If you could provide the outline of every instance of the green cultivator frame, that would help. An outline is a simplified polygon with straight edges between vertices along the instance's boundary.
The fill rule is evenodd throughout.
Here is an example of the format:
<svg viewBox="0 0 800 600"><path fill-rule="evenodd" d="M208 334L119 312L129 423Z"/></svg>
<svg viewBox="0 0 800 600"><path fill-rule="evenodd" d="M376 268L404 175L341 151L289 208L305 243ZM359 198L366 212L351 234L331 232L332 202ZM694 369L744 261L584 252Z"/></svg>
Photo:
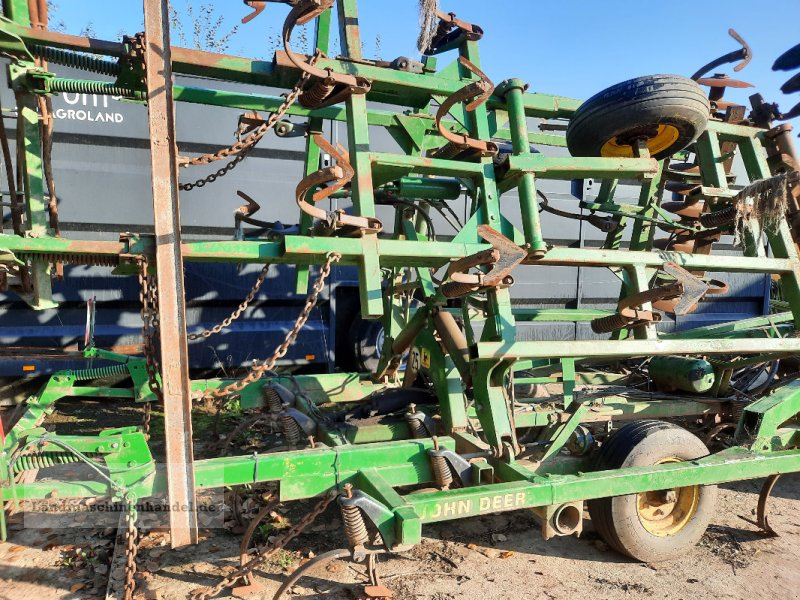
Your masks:
<svg viewBox="0 0 800 600"><path fill-rule="evenodd" d="M116 43L65 35L44 29L41 2L6 0L0 38L18 100L21 190L11 199L16 231L0 236L0 256L8 282L36 308L52 307L50 278L61 263L109 265L142 281L146 359L88 348L85 356L113 366L56 374L27 402L23 416L6 435L0 462L2 500L103 497L129 502L155 496L188 509L170 514L173 546L196 541L195 496L200 490L278 481L282 501L337 494L351 547L359 557L378 531L384 549L401 552L420 541L423 524L507 510L535 509L547 537L580 533L586 501L597 529L616 549L643 560L667 559L698 540L713 512L714 484L800 471L800 386L790 365L800 351L800 265L794 232L800 186L787 126L771 128L758 98L748 119L742 107L723 101L719 82L710 77L711 97L693 80L675 76L642 77L609 89L586 102L527 91L527 84L514 78L495 86L480 69L480 28L451 14L435 13L422 60L370 61L361 56L357 0L272 0L292 7L284 28L285 49L268 62L169 47L165 0L145 0L145 32ZM189 380L181 262L185 261L295 265L297 292L310 294L304 315L309 313L333 264L358 267L362 316L383 321L386 336L375 373L282 377L271 372L281 350L242 381ZM174 146L174 101L270 113L268 120L250 116L247 138L204 161L242 160L268 130L290 129L289 117L307 122L306 170L297 187L299 233L237 241L181 241L179 207L178 166L205 162L179 157ZM125 233L118 243L59 238L49 206L48 96L83 91L146 102L150 118L156 236ZM192 444L191 401L233 398L279 425L292 450L194 460ZM556 265L611 269L621 282L620 302L615 310L515 308L510 299L515 268L541 272ZM164 403L167 455L155 460L144 431L136 426L85 436L54 435L40 426L62 397L90 397ZM770 274L781 292L787 312L664 334L657 325L664 314L688 314L703 298L726 291L725 273ZM540 213L553 210L536 186L542 179L575 180L583 177L602 183L597 199L581 202L581 217L607 234L602 247L556 247ZM591 323L594 339L517 341L516 324L521 321ZM444 208L465 192L469 217L454 236L434 236L428 211ZM93 474L85 480L19 480L20 473L66 462L87 462ZM290 47L293 28L315 20L317 54L299 55ZM214 89L215 80L290 90L289 97ZM347 150L329 143L320 133L326 120L347 124ZM384 128L398 144L396 153L374 151L369 140L375 128ZM104 74L104 81L60 79L59 64ZM640 186L638 204L624 204L614 194L620 184ZM87 387L84 382L128 374L130 387ZM203 88L172 85L172 72L206 77ZM729 234L738 237L743 249L720 254L713 246ZM395 209L394 223L379 221L375 207L389 198ZM320 201L351 197L352 210L326 211ZM338 16L341 56L331 58L328 41ZM738 155L749 180L736 182L731 166ZM544 386L552 393L547 399L523 392ZM518 223L507 217L510 202L518 204ZM742 372L763 375L742 385ZM271 3L250 1L257 14ZM713 452L691 431L703 431ZM270 17L271 7L251 27ZM333 162L320 168L323 153Z"/></svg>

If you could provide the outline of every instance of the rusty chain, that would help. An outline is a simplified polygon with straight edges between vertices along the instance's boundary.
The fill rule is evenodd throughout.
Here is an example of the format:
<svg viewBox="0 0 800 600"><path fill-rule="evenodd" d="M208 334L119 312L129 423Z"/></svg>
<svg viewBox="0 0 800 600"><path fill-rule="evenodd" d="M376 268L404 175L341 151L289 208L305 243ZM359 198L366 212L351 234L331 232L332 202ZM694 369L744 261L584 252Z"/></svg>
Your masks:
<svg viewBox="0 0 800 600"><path fill-rule="evenodd" d="M302 94L304 87L312 76L307 72L303 72L293 89L285 95L285 99L275 112L271 113L267 119L244 138L227 147L212 153L204 154L193 158L181 157L180 162L181 167L204 165L234 157L230 162L220 169L213 173L192 183L180 184L178 188L182 191L190 191L214 182L219 178L224 176L242 162L264 136L284 117L286 113ZM310 58L309 64L313 67L322 55L318 52Z"/></svg>
<svg viewBox="0 0 800 600"><path fill-rule="evenodd" d="M326 256L326 261L320 270L319 276L312 287L312 291L307 298L303 309L283 341L276 349L270 358L261 364L255 365L245 377L220 389L208 389L198 394L194 399L219 400L240 392L249 385L259 380L267 373L273 370L277 361L285 355L305 324L317 302L326 281L330 274L332 265L340 260L341 255L332 251Z"/></svg>
<svg viewBox="0 0 800 600"><path fill-rule="evenodd" d="M252 302L267 276L271 265L267 264L262 269L257 279L253 285L250 291L240 305L225 319L210 329L188 335L188 340L206 339L214 335L219 333L224 329L230 326L233 321L237 320Z"/></svg>
<svg viewBox="0 0 800 600"><path fill-rule="evenodd" d="M159 402L163 400L162 388L159 376L159 368L156 349L156 341L160 324L158 308L157 284L154 275L149 273L149 262L146 256L138 256L137 261L139 268L138 276L140 287L140 301L141 307L140 311L142 322L142 333L146 370L148 378L148 386ZM151 416L151 402L145 402L142 428L145 435L149 435Z"/></svg>
<svg viewBox="0 0 800 600"><path fill-rule="evenodd" d="M132 600L136 585L135 576L137 570L136 559L138 552L138 531L136 525L136 521L138 517L135 500L128 498L127 502L125 518L125 556L124 575L123 596L124 600Z"/></svg>
<svg viewBox="0 0 800 600"><path fill-rule="evenodd" d="M191 592L190 597L194 600L208 600L216 596L226 589L231 587L242 579L246 579L255 569L280 550L284 548L287 544L299 535L321 515L338 495L332 491L326 494L315 507L296 524L291 527L281 536L271 544L260 550L258 554L244 565L212 587L199 588Z"/></svg>

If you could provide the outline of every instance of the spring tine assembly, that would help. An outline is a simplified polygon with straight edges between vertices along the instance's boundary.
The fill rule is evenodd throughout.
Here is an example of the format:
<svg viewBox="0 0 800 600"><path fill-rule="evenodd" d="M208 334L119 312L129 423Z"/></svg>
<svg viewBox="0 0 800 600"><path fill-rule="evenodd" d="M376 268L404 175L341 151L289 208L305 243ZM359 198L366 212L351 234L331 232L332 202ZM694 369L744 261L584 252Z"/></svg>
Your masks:
<svg viewBox="0 0 800 600"><path fill-rule="evenodd" d="M474 139L465 134L459 134L451 131L444 126L443 120L454 106L460 103L465 103L465 110L471 112L487 101L494 91L494 86L490 79L475 65L464 57L460 57L459 63L481 79L473 81L443 101L436 114L436 122L439 133L449 142L431 155L437 158L453 158L465 152L473 153L483 157L496 155L498 151L497 145L493 142Z"/></svg>
<svg viewBox="0 0 800 600"><path fill-rule="evenodd" d="M353 94L365 94L371 89L371 83L366 78L335 72L331 69L316 68L314 59L310 61L305 57L294 52L291 46L291 37L295 26L306 24L333 7L334 0L292 0L288 3L293 6L284 24L282 33L285 52L289 59L296 67L316 80L303 94L300 98L300 104L306 108L321 108L342 102ZM323 53L317 49L317 56L322 57Z"/></svg>
<svg viewBox="0 0 800 600"><path fill-rule="evenodd" d="M727 31L731 37L739 43L742 47L734 51L728 53L716 59L705 65L692 75L690 78L696 81L712 70L722 65L741 61L734 68L734 72L739 72L747 66L752 59L753 54L749 45L732 27Z"/></svg>
<svg viewBox="0 0 800 600"><path fill-rule="evenodd" d="M514 282L510 275L511 271L527 257L527 251L487 225L479 225L478 232L481 237L492 244L493 248L462 258L450 264L446 275L451 280L441 286L442 293L445 297L454 298L475 292L482 288L496 287L500 285L510 285ZM466 271L477 266L492 266L487 273L470 274Z"/></svg>
<svg viewBox="0 0 800 600"><path fill-rule="evenodd" d="M350 215L341 209L329 213L315 205L319 202L330 197L350 182L355 173L343 148L334 146L319 133L314 133L313 138L323 152L328 153L335 162L336 166L326 167L304 178L298 185L296 189L296 202L303 212L323 222L314 232L324 235L331 235L344 227L348 227L358 235L368 232L377 232L382 230L382 223L376 218ZM307 202L308 193L314 191L311 198L314 204Z"/></svg>
<svg viewBox="0 0 800 600"><path fill-rule="evenodd" d="M674 283L659 286L623 299L618 303L618 314L596 319L591 322L592 330L596 333L610 333L632 325L661 322L661 315L651 311L641 310L641 306L649 302L656 309L682 316L693 312L702 298L709 294L722 294L727 292L728 286L724 282L713 280L707 282L672 262L667 262L662 267L662 271L675 279Z"/></svg>
<svg viewBox="0 0 800 600"><path fill-rule="evenodd" d="M715 280L707 282L687 271L674 262L668 262L663 265L662 270L667 274L675 278L678 284L680 284L683 290L679 300L671 312L680 316L689 314L695 310L702 298L709 294L723 294L727 292L728 288L726 283Z"/></svg>
<svg viewBox="0 0 800 600"><path fill-rule="evenodd" d="M428 56L442 53L447 51L460 45L465 41L477 41L481 39L484 33L481 27L466 22L457 18L455 13L447 13L437 10L436 13L440 20L437 30L429 46L423 53Z"/></svg>

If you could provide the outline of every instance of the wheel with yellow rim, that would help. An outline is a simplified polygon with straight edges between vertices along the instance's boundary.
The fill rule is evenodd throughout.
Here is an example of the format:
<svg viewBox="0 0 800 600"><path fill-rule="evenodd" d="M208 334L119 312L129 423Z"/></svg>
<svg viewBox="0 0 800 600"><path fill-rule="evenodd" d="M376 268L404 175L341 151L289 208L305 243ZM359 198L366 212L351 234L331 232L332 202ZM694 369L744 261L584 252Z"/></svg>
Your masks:
<svg viewBox="0 0 800 600"><path fill-rule="evenodd" d="M701 539L714 512L717 491L715 486L686 486L594 500L587 503L595 530L612 548L635 559L647 562L655 562L672 559L684 554ZM689 461L708 455L708 450L700 439L683 428L662 421L646 420L628 424L612 434L602 446L596 458L595 470L609 470Z"/></svg>
<svg viewBox="0 0 800 600"><path fill-rule="evenodd" d="M568 148L573 156L602 157L634 157L634 148L640 140L647 146L650 156L657 159L666 158L694 143L706 128L710 112L710 105L706 95L698 84L690 79L675 75L654 75L628 80L600 92L583 103L571 118L566 134Z"/></svg>

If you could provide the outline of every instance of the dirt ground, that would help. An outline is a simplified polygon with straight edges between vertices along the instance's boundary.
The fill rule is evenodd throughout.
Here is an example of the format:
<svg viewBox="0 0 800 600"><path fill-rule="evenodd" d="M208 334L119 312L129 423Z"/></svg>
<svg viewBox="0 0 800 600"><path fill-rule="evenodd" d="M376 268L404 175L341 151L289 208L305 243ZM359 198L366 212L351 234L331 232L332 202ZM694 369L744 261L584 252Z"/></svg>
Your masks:
<svg viewBox="0 0 800 600"><path fill-rule="evenodd" d="M406 555L379 559L378 574L396 599L423 600L528 598L533 599L602 598L613 599L648 597L679 600L699 598L784 599L800 597L800 571L796 554L800 541L800 474L782 477L770 505L770 522L782 537L766 538L740 516L753 517L761 481L739 482L721 487L716 517L700 544L679 560L656 565L635 563L607 549L588 520L581 538L558 538L545 542L533 517L525 510L426 526L424 542ZM0 600L105 598L115 534L114 528L95 529L75 527L26 528L19 514L10 523L10 542L0 544ZM230 517L222 527L218 518L213 529L203 530L199 546L176 551L169 549L167 535L152 530L141 541L137 595L142 598L185 599L194 588L214 584L238 565L241 528L232 528ZM345 545L340 516L334 505L256 574L263 591L250 597L270 599L288 573L318 554ZM301 599L364 599L365 566L337 560L310 572L285 597ZM277 508L260 534L262 543L302 517L315 503L298 502Z"/></svg>

